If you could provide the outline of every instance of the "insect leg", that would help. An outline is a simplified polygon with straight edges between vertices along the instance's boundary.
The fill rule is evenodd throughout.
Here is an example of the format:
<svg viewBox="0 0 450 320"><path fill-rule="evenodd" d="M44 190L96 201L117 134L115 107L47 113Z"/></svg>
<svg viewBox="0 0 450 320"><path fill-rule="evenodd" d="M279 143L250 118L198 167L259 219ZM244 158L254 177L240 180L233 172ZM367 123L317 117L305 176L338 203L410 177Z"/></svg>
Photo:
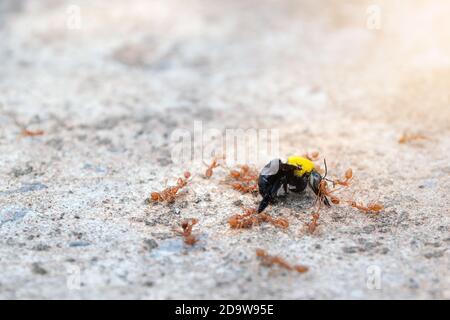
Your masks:
<svg viewBox="0 0 450 320"><path fill-rule="evenodd" d="M272 199L272 198L269 193L269 195L264 196L262 200L259 205L257 212L260 213L268 206Z"/></svg>
<svg viewBox="0 0 450 320"><path fill-rule="evenodd" d="M283 182L282 178L278 178L274 183L267 193L265 193L261 202L258 208L258 213L260 213L272 202L276 199L278 190L279 190L283 183Z"/></svg>
<svg viewBox="0 0 450 320"><path fill-rule="evenodd" d="M283 178L282 185L283 183L283 187L285 194L288 194L288 186L287 179L285 178Z"/></svg>
<svg viewBox="0 0 450 320"><path fill-rule="evenodd" d="M312 173L311 178L308 182L308 184L313 191L317 196L319 196L323 197L323 201L325 205L330 206L331 206L328 199L325 195L320 195L320 184L322 180L322 177L317 173Z"/></svg>
<svg viewBox="0 0 450 320"><path fill-rule="evenodd" d="M270 191L272 198L275 199L277 197L278 191L281 187L283 185L284 187L284 179L282 178L280 178L276 180L272 187Z"/></svg>

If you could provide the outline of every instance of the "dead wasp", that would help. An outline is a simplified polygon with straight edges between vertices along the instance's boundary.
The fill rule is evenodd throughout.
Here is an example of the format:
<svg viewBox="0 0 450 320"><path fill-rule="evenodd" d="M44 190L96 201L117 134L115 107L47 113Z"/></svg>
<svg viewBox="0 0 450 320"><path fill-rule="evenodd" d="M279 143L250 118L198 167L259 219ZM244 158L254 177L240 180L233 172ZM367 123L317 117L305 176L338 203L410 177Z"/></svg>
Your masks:
<svg viewBox="0 0 450 320"><path fill-rule="evenodd" d="M327 174L326 163L324 160L325 166L325 173L323 177L316 169L315 165L312 161L304 157L296 156L292 156L288 158L287 163L283 163L280 159L275 159L268 163L261 171L258 180L259 191L263 199L260 203L258 210L258 213L262 212L269 204L275 202L279 190L283 187L285 193L291 191L299 193L305 190L308 185L313 190L316 195L321 196L325 205L330 206L330 202L326 196L321 194L320 186L321 182L325 180Z"/></svg>

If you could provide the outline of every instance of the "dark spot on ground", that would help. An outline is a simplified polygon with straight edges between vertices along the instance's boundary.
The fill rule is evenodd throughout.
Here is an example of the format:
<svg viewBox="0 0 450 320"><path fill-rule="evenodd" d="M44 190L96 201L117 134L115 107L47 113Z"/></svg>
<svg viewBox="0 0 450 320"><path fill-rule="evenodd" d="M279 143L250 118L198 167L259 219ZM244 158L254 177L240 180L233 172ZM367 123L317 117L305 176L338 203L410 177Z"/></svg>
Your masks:
<svg viewBox="0 0 450 320"><path fill-rule="evenodd" d="M70 243L69 242L69 247L85 247L90 245L90 243L86 241L74 241Z"/></svg>
<svg viewBox="0 0 450 320"><path fill-rule="evenodd" d="M26 216L27 214L31 212L29 209L25 208L20 208L12 206L8 207L4 207L0 212L0 226L5 223L10 222L12 222L20 220Z"/></svg>
<svg viewBox="0 0 450 320"><path fill-rule="evenodd" d="M33 172L33 168L31 165L27 164L23 167L18 167L13 169L11 173L13 176L17 178L23 176L27 175Z"/></svg>
<svg viewBox="0 0 450 320"><path fill-rule="evenodd" d="M159 164L163 167L164 167L168 166L172 164L172 162L170 158L158 158L157 160Z"/></svg>
<svg viewBox="0 0 450 320"><path fill-rule="evenodd" d="M95 124L94 128L98 130L111 130L115 128L117 126L123 121L127 119L126 117L111 117L102 120L96 124Z"/></svg>
<svg viewBox="0 0 450 320"><path fill-rule="evenodd" d="M374 225L370 225L363 227L362 230L363 233L369 234L374 232L376 228Z"/></svg>
<svg viewBox="0 0 450 320"><path fill-rule="evenodd" d="M439 258L443 256L445 251L446 250L441 250L439 251L429 252L425 254L424 255L425 258L430 259L435 258Z"/></svg>
<svg viewBox="0 0 450 320"><path fill-rule="evenodd" d="M360 252L364 251L361 247L355 246L349 246L347 247L343 247L343 252L346 253L351 254Z"/></svg>
<svg viewBox="0 0 450 320"><path fill-rule="evenodd" d="M146 226L154 226L158 224L154 221L152 220L145 220L144 223Z"/></svg>
<svg viewBox="0 0 450 320"><path fill-rule="evenodd" d="M151 234L151 235L160 240L165 240L173 237L173 235L169 233L159 232L154 232L152 233Z"/></svg>
<svg viewBox="0 0 450 320"><path fill-rule="evenodd" d="M51 138L46 142L46 146L47 145L52 148L58 151L62 150L64 143L63 139L59 138Z"/></svg>
<svg viewBox="0 0 450 320"><path fill-rule="evenodd" d="M42 267L39 263L33 263L31 268L33 273L39 275L44 275L48 273L48 271Z"/></svg>
<svg viewBox="0 0 450 320"><path fill-rule="evenodd" d="M46 251L50 249L51 247L49 245L43 244L39 244L37 245L33 247L32 246L32 250L37 251Z"/></svg>
<svg viewBox="0 0 450 320"><path fill-rule="evenodd" d="M152 281L146 281L145 283L144 281L144 286L149 287L150 287L154 286L154 282Z"/></svg>
<svg viewBox="0 0 450 320"><path fill-rule="evenodd" d="M35 183L23 183L21 187L17 189L16 189L5 191L0 192L0 195L7 195L17 193L23 193L37 191L38 191L49 188L47 186L41 183L37 182Z"/></svg>
<svg viewBox="0 0 450 320"><path fill-rule="evenodd" d="M232 205L233 203L233 205L238 207L242 207L243 203L243 201L239 199L234 201L233 201Z"/></svg>

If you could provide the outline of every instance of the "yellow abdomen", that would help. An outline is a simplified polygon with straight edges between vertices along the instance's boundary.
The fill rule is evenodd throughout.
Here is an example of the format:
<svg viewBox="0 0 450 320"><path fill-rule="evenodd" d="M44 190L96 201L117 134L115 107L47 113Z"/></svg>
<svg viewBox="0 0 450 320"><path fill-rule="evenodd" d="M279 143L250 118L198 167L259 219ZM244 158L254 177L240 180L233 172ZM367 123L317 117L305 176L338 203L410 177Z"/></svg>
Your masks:
<svg viewBox="0 0 450 320"><path fill-rule="evenodd" d="M297 156L290 156L287 161L288 164L296 166L301 166L301 170L296 170L294 171L294 175L298 176L302 176L306 173L310 173L315 167L314 163L308 159L303 157Z"/></svg>

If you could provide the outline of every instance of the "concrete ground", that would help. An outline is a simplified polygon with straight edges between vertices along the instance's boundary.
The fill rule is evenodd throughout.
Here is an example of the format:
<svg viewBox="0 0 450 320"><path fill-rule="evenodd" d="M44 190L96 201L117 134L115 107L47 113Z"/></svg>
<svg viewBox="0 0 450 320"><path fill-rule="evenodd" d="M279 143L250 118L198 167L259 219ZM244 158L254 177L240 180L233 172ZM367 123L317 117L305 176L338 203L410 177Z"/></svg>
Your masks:
<svg viewBox="0 0 450 320"><path fill-rule="evenodd" d="M119 0L100 1L6 0L0 2L0 293L1 299L187 299L342 299L450 299L450 161L450 26L448 1L308 1L245 0L221 1L173 0L169 1ZM235 192L224 182L228 170L218 167L210 180L202 178L206 166L200 162L181 164L171 162L174 129L192 129L194 121L201 121L204 126L222 131L228 128L279 129L281 157L317 150L327 158L330 176L339 176L350 166L356 178L347 194L365 203L377 199L386 209L377 215L369 215L343 205L323 210L318 230L312 235L305 231L314 199L311 194L289 196L267 210L270 215L287 219L291 225L285 231L266 224L247 230L231 230L226 222L230 216L258 203L259 198ZM147 203L149 194L173 183L187 168L195 175L185 193L172 205ZM261 266L254 253L260 247L291 262L309 266L309 272L302 274ZM201 240L189 248L173 230L184 218L199 218L194 230ZM405 132L424 135L427 139L399 145L398 138ZM20 135L23 128L44 134L28 138Z"/></svg>

